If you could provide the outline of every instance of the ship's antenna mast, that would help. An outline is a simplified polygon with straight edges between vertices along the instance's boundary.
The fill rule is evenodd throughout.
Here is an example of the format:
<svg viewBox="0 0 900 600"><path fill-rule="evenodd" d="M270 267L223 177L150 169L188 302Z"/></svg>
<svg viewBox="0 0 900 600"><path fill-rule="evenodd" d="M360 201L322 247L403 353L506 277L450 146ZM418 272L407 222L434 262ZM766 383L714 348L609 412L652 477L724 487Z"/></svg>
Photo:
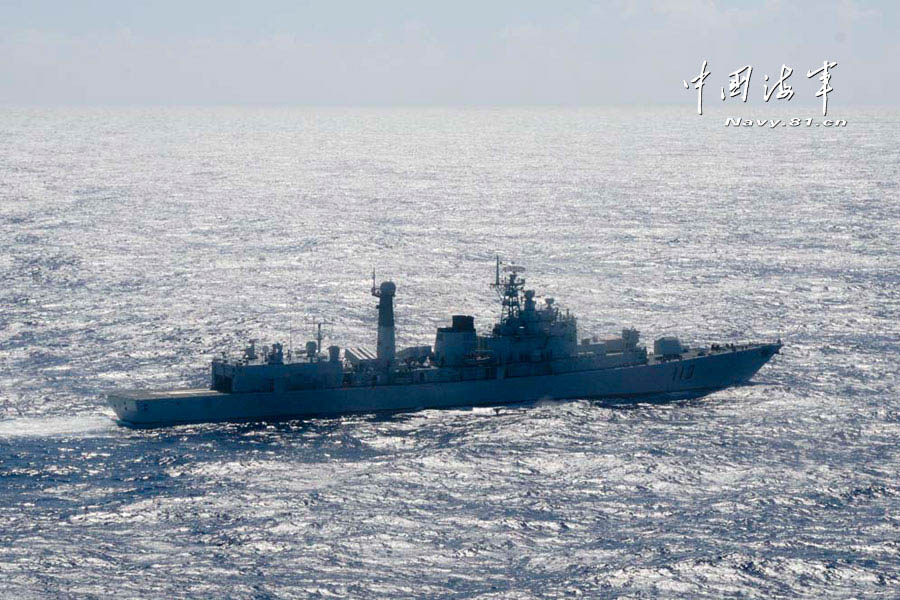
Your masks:
<svg viewBox="0 0 900 600"><path fill-rule="evenodd" d="M495 270L495 281L490 287L494 288L497 292L501 300L501 309L500 320L502 321L505 316L505 302L503 302L503 292L501 291L500 272L500 267L501 263L500 259L499 254L496 255Z"/></svg>
<svg viewBox="0 0 900 600"><path fill-rule="evenodd" d="M321 354L322 345L325 335L323 332L323 325L332 325L333 321L313 317L306 320L306 322L314 326L315 336L317 347L316 352Z"/></svg>
<svg viewBox="0 0 900 600"><path fill-rule="evenodd" d="M295 315L297 308L297 300L296 296L290 304L289 315L289 349L288 356L293 358L293 339L295 330L294 327L296 315Z"/></svg>
<svg viewBox="0 0 900 600"><path fill-rule="evenodd" d="M501 261L499 255L496 255L495 278L495 282L489 286L495 289L500 297L503 298L502 286L500 278L500 269Z"/></svg>
<svg viewBox="0 0 900 600"><path fill-rule="evenodd" d="M520 307L519 298L521 292L524 288L525 280L517 275L525 271L524 267L513 265L511 264L503 267L503 271L508 274L502 283L500 280L500 266L501 262L498 255L496 260L495 283L490 286L495 288L501 300L501 320L514 316L518 316Z"/></svg>

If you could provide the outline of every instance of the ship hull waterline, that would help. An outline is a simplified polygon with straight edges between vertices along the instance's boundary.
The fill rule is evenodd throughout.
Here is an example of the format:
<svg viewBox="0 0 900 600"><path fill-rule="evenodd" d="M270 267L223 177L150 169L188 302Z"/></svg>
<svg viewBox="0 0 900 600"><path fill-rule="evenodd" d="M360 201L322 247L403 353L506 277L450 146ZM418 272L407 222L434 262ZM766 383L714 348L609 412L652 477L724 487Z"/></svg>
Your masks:
<svg viewBox="0 0 900 600"><path fill-rule="evenodd" d="M666 398L696 396L746 382L780 349L780 344L758 344L745 349L641 365L535 376L455 381L451 382L314 389L283 392L249 393L225 393L208 390L187 390L167 392L149 392L135 391L109 394L108 399L121 425L138 428L209 422L277 421L308 417L330 417L359 413L402 412L430 409L505 405L548 399L607 399L621 402L662 401Z"/></svg>

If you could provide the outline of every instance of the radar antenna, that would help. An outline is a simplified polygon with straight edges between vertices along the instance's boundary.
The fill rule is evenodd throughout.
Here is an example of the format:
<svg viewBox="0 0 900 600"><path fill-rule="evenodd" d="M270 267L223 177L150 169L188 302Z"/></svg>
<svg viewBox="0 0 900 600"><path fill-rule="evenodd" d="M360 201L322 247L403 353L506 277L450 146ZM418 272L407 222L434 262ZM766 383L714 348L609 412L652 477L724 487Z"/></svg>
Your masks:
<svg viewBox="0 0 900 600"><path fill-rule="evenodd" d="M501 320L505 320L512 317L517 317L520 312L520 296L524 289L525 279L518 275L525 271L525 267L511 264L506 265L501 268L504 273L504 280L500 279L501 263L499 254L496 259L495 283L490 286L497 291L500 298L502 307Z"/></svg>

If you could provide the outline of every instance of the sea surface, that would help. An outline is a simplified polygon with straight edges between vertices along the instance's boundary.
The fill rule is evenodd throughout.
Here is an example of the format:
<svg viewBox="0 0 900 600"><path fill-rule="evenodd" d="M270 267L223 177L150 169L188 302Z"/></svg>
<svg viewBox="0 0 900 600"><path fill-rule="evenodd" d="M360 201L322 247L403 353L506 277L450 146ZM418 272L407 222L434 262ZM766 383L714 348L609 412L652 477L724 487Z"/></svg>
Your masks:
<svg viewBox="0 0 900 600"><path fill-rule="evenodd" d="M698 116L690 105L654 108L3 108L0 121L0 597L251 598L897 597L900 592L900 186L900 110L840 107L832 101L829 117L847 119L847 127L725 128L724 118L821 118L815 105L783 108L737 105ZM495 254L525 265L528 284L577 314L583 336L638 327L645 341L676 334L689 344L782 338L786 347L747 385L686 402L618 408L587 400L278 423L216 424L133 431L117 425L103 398L112 389L205 386L210 358L254 339L299 347L312 336L311 319L327 319L328 344L374 346L376 321L370 274L397 282L398 346L430 343L452 313L471 313L484 331L500 312L490 284Z"/></svg>

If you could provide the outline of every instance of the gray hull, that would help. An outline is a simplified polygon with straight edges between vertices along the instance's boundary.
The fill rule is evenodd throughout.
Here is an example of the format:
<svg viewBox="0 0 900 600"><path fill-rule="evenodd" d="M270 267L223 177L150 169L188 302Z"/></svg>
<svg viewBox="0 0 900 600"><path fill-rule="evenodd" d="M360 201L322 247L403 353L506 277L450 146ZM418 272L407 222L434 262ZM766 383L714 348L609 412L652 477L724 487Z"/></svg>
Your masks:
<svg viewBox="0 0 900 600"><path fill-rule="evenodd" d="M122 424L140 427L162 426L183 423L222 421L273 420L310 416L332 416L353 413L365 413L517 403L545 399L574 399L633 398L700 393L746 382L779 350L780 344L759 344L733 351L644 365L528 377L516 377L456 382L321 389L276 393L223 393L207 390L189 390L165 392L126 392L109 394L109 402Z"/></svg>

